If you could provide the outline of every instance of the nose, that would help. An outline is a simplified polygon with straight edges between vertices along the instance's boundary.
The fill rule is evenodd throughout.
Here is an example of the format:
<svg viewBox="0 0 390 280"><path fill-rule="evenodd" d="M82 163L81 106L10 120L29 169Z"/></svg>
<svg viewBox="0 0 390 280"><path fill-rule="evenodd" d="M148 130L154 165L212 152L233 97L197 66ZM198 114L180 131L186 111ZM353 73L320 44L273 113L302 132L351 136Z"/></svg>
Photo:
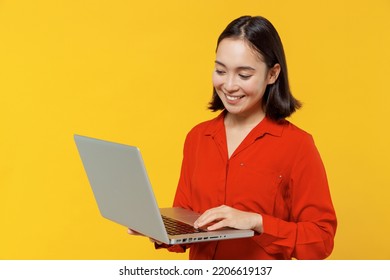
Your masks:
<svg viewBox="0 0 390 280"><path fill-rule="evenodd" d="M223 88L226 93L232 93L238 90L239 88L233 75L228 75L223 85Z"/></svg>

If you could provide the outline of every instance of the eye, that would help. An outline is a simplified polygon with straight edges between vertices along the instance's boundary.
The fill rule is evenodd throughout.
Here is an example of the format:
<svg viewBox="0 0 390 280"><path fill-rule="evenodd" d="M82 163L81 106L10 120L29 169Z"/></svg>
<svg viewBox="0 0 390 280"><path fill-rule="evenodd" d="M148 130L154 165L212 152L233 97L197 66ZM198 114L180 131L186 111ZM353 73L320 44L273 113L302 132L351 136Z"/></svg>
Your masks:
<svg viewBox="0 0 390 280"><path fill-rule="evenodd" d="M252 75L243 74L239 74L239 77L244 80L248 80L251 76L252 78Z"/></svg>
<svg viewBox="0 0 390 280"><path fill-rule="evenodd" d="M216 69L215 72L219 75L224 75L226 72L222 70Z"/></svg>

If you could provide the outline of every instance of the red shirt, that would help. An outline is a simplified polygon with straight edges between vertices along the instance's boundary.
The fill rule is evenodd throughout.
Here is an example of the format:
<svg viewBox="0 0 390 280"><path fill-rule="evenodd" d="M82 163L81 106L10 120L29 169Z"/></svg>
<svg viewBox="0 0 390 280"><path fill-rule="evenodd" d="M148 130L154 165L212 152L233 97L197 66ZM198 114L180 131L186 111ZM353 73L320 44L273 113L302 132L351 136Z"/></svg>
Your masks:
<svg viewBox="0 0 390 280"><path fill-rule="evenodd" d="M239 146L229 159L228 155L224 122L224 112L215 119L199 124L190 131L185 142L181 174L173 206L183 207L202 213L206 210L223 204L242 210L258 213L262 215L264 232L249 238L198 243L190 246L190 259L324 259L332 252L337 222L330 194L324 166L311 136L307 133L285 120L277 123L266 118L253 129ZM181 246L172 246L169 251L184 251Z"/></svg>

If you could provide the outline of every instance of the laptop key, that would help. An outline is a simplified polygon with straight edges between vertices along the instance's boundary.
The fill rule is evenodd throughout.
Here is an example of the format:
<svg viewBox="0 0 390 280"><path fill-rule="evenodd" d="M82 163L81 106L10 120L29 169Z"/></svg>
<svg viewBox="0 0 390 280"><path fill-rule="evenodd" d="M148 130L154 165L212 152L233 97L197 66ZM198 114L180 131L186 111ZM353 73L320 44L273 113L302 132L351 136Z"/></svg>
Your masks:
<svg viewBox="0 0 390 280"><path fill-rule="evenodd" d="M205 230L201 229L197 229L190 225L174 219L162 215L163 221L167 231L169 235L189 234L194 233L205 232Z"/></svg>

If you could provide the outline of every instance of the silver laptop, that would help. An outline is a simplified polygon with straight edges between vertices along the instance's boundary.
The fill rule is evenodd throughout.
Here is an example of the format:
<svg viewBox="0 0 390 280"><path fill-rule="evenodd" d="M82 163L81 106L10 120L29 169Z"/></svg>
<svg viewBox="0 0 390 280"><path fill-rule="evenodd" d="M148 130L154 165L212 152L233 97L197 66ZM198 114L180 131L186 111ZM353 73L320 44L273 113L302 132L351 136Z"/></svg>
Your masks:
<svg viewBox="0 0 390 280"><path fill-rule="evenodd" d="M209 231L202 229L194 229L193 224L200 214L186 209L173 207L159 209L146 171L140 151L137 147L120 144L78 135L74 135L75 140L79 153L101 215L110 220L132 229L146 236L167 244L182 244L226 239L250 237L254 235L254 230L241 230L226 228L215 231Z"/></svg>

